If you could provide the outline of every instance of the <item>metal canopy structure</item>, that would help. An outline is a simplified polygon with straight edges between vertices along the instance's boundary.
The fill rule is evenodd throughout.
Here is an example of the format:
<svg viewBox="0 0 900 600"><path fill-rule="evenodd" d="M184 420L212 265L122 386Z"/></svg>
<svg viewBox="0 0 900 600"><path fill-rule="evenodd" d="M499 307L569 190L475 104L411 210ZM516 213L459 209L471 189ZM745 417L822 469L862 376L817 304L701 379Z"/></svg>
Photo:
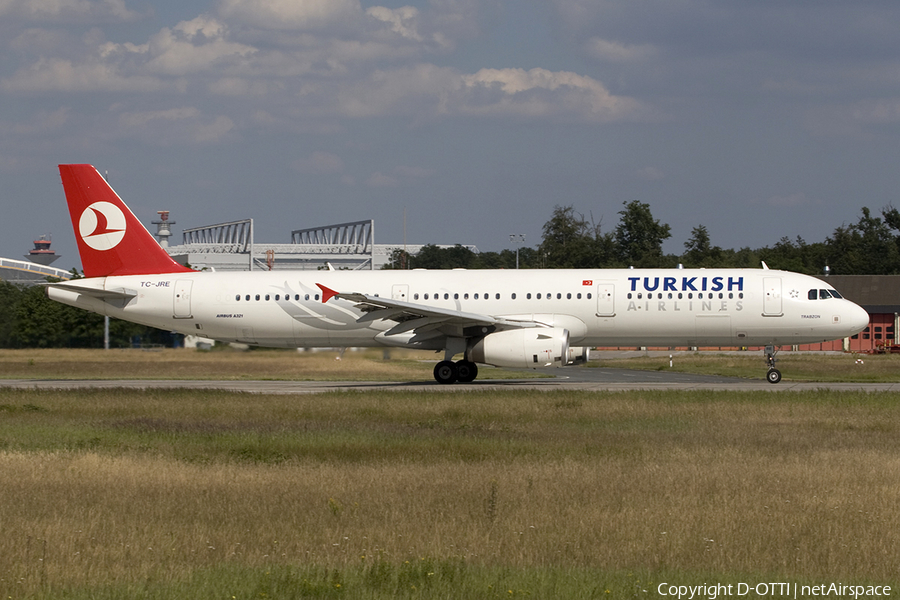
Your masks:
<svg viewBox="0 0 900 600"><path fill-rule="evenodd" d="M49 277L64 280L68 280L72 277L71 273L65 270L39 264L29 261L24 261L4 258L0 258L0 279L24 285L31 285L43 282Z"/></svg>
<svg viewBox="0 0 900 600"><path fill-rule="evenodd" d="M168 253L180 262L189 264L196 269L208 268L220 270L289 269L316 269L328 265L334 268L351 269L375 269L374 220L360 221L291 231L291 244L254 243L253 219L246 219L183 230L183 244L167 248Z"/></svg>

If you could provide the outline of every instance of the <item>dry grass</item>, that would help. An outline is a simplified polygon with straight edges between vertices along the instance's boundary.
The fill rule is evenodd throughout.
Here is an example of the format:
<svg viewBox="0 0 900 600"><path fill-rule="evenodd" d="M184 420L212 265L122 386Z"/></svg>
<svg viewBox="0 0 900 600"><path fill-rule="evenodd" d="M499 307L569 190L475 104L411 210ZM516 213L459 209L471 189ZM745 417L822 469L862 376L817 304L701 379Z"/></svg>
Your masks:
<svg viewBox="0 0 900 600"><path fill-rule="evenodd" d="M176 349L142 350L133 349L99 350L31 349L27 350L0 350L0 379L202 379L225 380L406 381L433 381L432 371L435 362L443 356L433 352L391 349L386 360L383 350L348 351L341 355L338 351L299 352L291 350L264 350L242 351L228 349L211 351ZM543 376L537 372L513 371L484 367L482 377L504 379Z"/></svg>
<svg viewBox="0 0 900 600"><path fill-rule="evenodd" d="M174 586L206 571L296 565L371 574L382 566L431 561L524 574L582 569L601 581L612 573L641 572L646 587L662 576L690 579L756 577L762 580L850 580L897 584L896 556L900 556L900 411L895 394L821 393L748 394L732 393L538 393L329 394L320 396L253 396L225 393L112 391L81 393L4 391L0 403L0 507L0 593L17 596L72 586L88 589L152 581ZM613 597L626 597L635 590L613 587Z"/></svg>
<svg viewBox="0 0 900 600"><path fill-rule="evenodd" d="M777 366L783 374L785 381L858 382L900 382L900 355L887 355L831 354L779 353ZM589 364L595 367L611 367L633 369L682 372L708 374L758 379L765 373L765 361L761 352L748 352L721 354L712 352L676 354L673 358L673 367L669 367L669 356L649 356L619 359L605 359L600 354L600 360Z"/></svg>

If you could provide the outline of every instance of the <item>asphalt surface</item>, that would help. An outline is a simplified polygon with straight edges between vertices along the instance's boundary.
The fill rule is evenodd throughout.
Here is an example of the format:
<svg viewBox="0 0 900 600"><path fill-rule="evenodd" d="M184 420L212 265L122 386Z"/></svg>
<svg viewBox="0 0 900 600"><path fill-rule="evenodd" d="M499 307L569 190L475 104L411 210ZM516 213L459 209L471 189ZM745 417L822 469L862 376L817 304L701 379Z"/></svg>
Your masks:
<svg viewBox="0 0 900 600"><path fill-rule="evenodd" d="M764 378L765 372L761 368L759 380L656 371L643 371L609 368L583 368L573 367L558 370L553 378L509 380L490 380L487 369L483 373L485 377L469 384L440 385L433 381L401 382L376 382L354 381L335 382L311 381L149 380L54 380L20 379L0 380L0 388L35 389L57 389L61 390L113 388L144 389L199 389L271 394L300 394L344 390L372 391L381 390L463 391L472 390L567 390L612 391L641 389L656 390L708 390L763 391L769 392L828 389L833 390L900 391L900 383L847 383L793 382L786 378L777 384L770 384Z"/></svg>

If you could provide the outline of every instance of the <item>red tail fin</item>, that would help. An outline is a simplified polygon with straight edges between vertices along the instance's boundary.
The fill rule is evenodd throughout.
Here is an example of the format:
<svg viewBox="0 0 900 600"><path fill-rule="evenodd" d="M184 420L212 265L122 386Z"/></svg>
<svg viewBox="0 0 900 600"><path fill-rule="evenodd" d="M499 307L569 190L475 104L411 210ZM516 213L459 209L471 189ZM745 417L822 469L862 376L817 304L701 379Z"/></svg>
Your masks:
<svg viewBox="0 0 900 600"><path fill-rule="evenodd" d="M130 275L187 272L192 270L174 262L92 165L59 165L60 172L85 276L90 277L100 277L110 275Z"/></svg>

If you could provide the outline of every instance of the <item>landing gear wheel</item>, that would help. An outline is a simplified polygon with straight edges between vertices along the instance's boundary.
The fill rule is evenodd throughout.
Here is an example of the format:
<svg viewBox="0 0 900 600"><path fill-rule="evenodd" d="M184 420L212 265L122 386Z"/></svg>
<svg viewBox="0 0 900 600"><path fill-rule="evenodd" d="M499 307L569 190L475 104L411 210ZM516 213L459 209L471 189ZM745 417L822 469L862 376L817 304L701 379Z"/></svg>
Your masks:
<svg viewBox="0 0 900 600"><path fill-rule="evenodd" d="M457 371L457 381L464 383L470 383L476 379L478 372L477 366L474 362L466 360L461 360L455 363Z"/></svg>
<svg viewBox="0 0 900 600"><path fill-rule="evenodd" d="M447 360L438 362L434 369L434 377L437 382L443 384L451 384L457 381L459 375L457 366L452 362Z"/></svg>
<svg viewBox="0 0 900 600"><path fill-rule="evenodd" d="M766 378L769 383L776 384L780 382L782 378L780 371L774 368L768 370Z"/></svg>

